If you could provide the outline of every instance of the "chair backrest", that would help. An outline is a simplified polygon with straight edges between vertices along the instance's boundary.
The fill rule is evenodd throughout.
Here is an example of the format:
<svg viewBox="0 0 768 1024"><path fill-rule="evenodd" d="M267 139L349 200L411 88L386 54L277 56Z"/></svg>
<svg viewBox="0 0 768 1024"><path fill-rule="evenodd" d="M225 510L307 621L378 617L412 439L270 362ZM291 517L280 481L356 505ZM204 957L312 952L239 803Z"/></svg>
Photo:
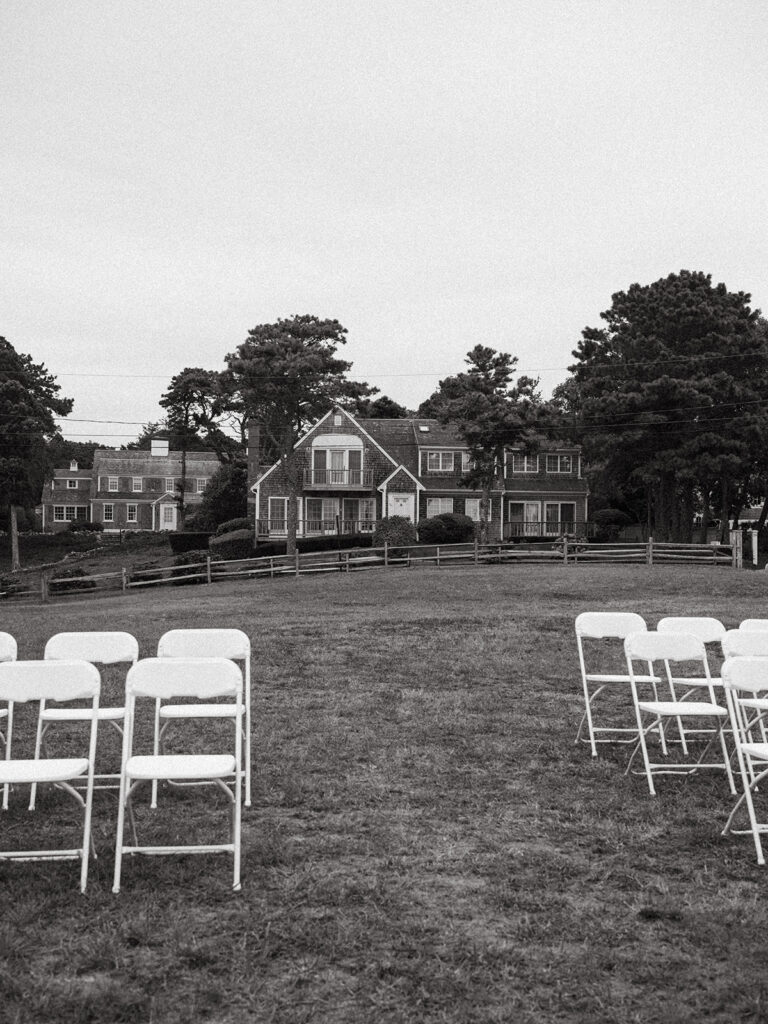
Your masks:
<svg viewBox="0 0 768 1024"><path fill-rule="evenodd" d="M177 629L171 630L162 635L158 643L157 656L161 658L176 658L180 657L203 658L217 657L249 661L251 652L250 638L240 629L216 628L201 628L199 629Z"/></svg>
<svg viewBox="0 0 768 1024"><path fill-rule="evenodd" d="M141 660L129 669L126 681L126 695L129 699L133 697L150 697L163 700L181 697L193 697L202 700L226 696L240 697L243 689L243 679L241 670L234 661L223 657L200 658L190 657L186 658L150 658Z"/></svg>
<svg viewBox="0 0 768 1024"><path fill-rule="evenodd" d="M740 630L751 631L768 631L768 619L764 618L747 618L740 623L739 628Z"/></svg>
<svg viewBox="0 0 768 1024"><path fill-rule="evenodd" d="M665 617L660 620L657 626L658 633L686 633L697 637L705 643L719 642L727 630L721 621L711 617L691 617Z"/></svg>
<svg viewBox="0 0 768 1024"><path fill-rule="evenodd" d="M575 628L577 637L625 639L630 634L646 630L647 628L645 621L641 616L635 613L609 612L583 612L578 615L575 621Z"/></svg>
<svg viewBox="0 0 768 1024"><path fill-rule="evenodd" d="M640 660L647 662L665 661L670 662L698 661L707 666L706 652L703 641L693 634L679 633L662 633L655 631L644 631L632 634L625 639L624 646L627 659L631 661Z"/></svg>
<svg viewBox="0 0 768 1024"><path fill-rule="evenodd" d="M768 630L757 630L753 631L736 629L726 631L721 641L724 658L728 658L748 656L755 657L768 657Z"/></svg>
<svg viewBox="0 0 768 1024"><path fill-rule="evenodd" d="M17 661L0 663L0 701L16 702L41 701L67 701L84 698L92 699L100 695L100 672L91 664L82 660L66 661Z"/></svg>
<svg viewBox="0 0 768 1024"><path fill-rule="evenodd" d="M85 631L81 632L64 632L56 634L47 641L44 652L44 660L67 660L78 659L99 664L136 663L139 655L138 641L130 633L117 631Z"/></svg>
<svg viewBox="0 0 768 1024"><path fill-rule="evenodd" d="M18 652L17 642L12 635L4 632L0 632L0 662L11 661L16 661Z"/></svg>
<svg viewBox="0 0 768 1024"><path fill-rule="evenodd" d="M740 692L744 696L752 697L757 693L768 691L768 662L765 658L759 657L738 656L725 659L722 668L722 676L723 684L737 696Z"/></svg>

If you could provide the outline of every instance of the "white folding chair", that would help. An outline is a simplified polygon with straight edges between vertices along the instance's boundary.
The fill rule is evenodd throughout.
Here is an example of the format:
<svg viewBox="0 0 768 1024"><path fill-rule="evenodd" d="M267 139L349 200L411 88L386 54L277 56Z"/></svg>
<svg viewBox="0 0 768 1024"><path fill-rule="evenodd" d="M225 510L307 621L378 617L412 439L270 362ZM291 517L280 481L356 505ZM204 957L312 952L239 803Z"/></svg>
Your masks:
<svg viewBox="0 0 768 1024"><path fill-rule="evenodd" d="M620 686L627 696L627 707L629 711L629 676L624 670L622 641L633 632L646 630L646 623L639 614L625 612L583 612L574 620L585 707L576 735L575 743L581 742L585 724L589 735L582 741L590 743L592 756L597 756L597 745L607 743L635 743L638 736L635 727L609 725L594 725L594 701L606 688ZM597 652L592 641L603 641L600 647L608 646L608 654L611 663L608 667L615 668L621 666L622 672L595 672L594 668L606 668L605 664L596 664ZM659 677L653 677L649 665L649 675L642 680L654 685L660 681ZM609 738L601 738L605 733Z"/></svg>
<svg viewBox="0 0 768 1024"><path fill-rule="evenodd" d="M233 890L240 890L241 824L243 677L240 668L231 660L224 658L151 658L140 661L129 670L126 683L126 712L124 732L113 892L120 891L122 858L124 854L161 854L228 852L233 854ZM137 787L144 782L182 781L213 784L226 794L232 806L231 838L229 842L209 845L157 846L139 844L131 799ZM233 698L234 743L229 745L229 752L214 754L171 754L133 755L137 697L159 701L182 698L193 698L202 702L224 697ZM134 843L124 844L125 813L127 808ZM215 713L203 714L205 707L215 709L222 705L200 703L197 717L217 718Z"/></svg>
<svg viewBox="0 0 768 1024"><path fill-rule="evenodd" d="M751 631L768 631L768 619L764 618L747 618L740 623L739 628L740 630Z"/></svg>
<svg viewBox="0 0 768 1024"><path fill-rule="evenodd" d="M44 660L83 660L98 665L135 664L139 654L138 641L130 633L119 631L60 632L49 639L45 647ZM47 707L41 702L38 723L35 756L39 756L44 747L46 734L53 724L89 721L90 716L87 708ZM124 706L99 706L99 721L111 723L121 736L125 710ZM95 788L118 788L120 773L95 774ZM36 786L31 787L29 810L35 810Z"/></svg>
<svg viewBox="0 0 768 1024"><path fill-rule="evenodd" d="M249 637L241 630L224 628L173 629L162 635L158 643L157 656L161 658L196 657L222 657L241 663L244 677L244 690L245 712L242 721L244 732L244 749L245 807L251 807L251 646ZM229 717L236 712L228 705L214 705L210 708L200 708L194 705L164 705L158 700L155 711L155 736L154 753L159 754L164 733L171 721L189 719L197 717ZM151 806L156 807L157 785L153 784Z"/></svg>
<svg viewBox="0 0 768 1024"><path fill-rule="evenodd" d="M15 661L17 658L17 643L14 637L10 634L4 632L0 632L0 663L10 661ZM6 708L0 708L0 720L7 718L8 712ZM6 738L4 733L0 729L0 740L5 746Z"/></svg>
<svg viewBox="0 0 768 1024"><path fill-rule="evenodd" d="M627 664L636 716L638 743L627 766L625 774L629 773L638 748L642 751L645 773L651 795L655 795L653 780L654 774L690 774L702 768L716 768L725 770L732 794L735 790L723 729L728 719L728 711L717 703L704 644L699 638L689 634L663 633L647 631L631 634L624 643ZM665 722L675 719L683 736L683 720L706 721L716 728L698 759L692 762L651 761L646 740L650 731L663 730ZM662 666L668 682L670 700L643 700L638 690L641 680L634 668L636 662L654 666ZM694 663L697 669L695 677L686 674L678 677L684 687L693 678L704 678L710 682L704 694L708 699L694 701L681 699L677 692L671 665L677 666L686 663ZM722 755L722 761L704 762L715 737L719 739ZM643 720L643 715L650 716L649 724ZM682 751L687 755L687 746Z"/></svg>
<svg viewBox="0 0 768 1024"><path fill-rule="evenodd" d="M91 823L95 756L97 737L100 678L98 670L92 665L82 661L45 662L41 661L15 661L0 664L0 700L8 703L8 717L5 759L0 762L0 781L4 788L3 810L8 810L8 787L25 784L52 784L70 794L83 807L84 815L82 846L74 849L49 849L0 852L0 858L18 860L81 859L80 891L86 890L91 837ZM90 734L87 757L15 759L11 756L13 733L13 710L16 703L35 701L69 701L78 699L89 700ZM71 784L82 779L86 780L85 797Z"/></svg>
<svg viewBox="0 0 768 1024"><path fill-rule="evenodd" d="M718 672L713 671L712 646L716 644L718 656L721 652L721 641L727 630L720 620L712 617L675 616L662 618L658 623L656 629L658 633L685 633L697 637L704 644L710 672L709 678L701 677L673 677L675 687L681 686L686 689L681 699L685 699L698 689L707 688L712 685L718 694L722 689L722 683ZM687 747L684 731L680 722L680 737L683 751L687 756Z"/></svg>
<svg viewBox="0 0 768 1024"><path fill-rule="evenodd" d="M727 630L721 641L723 655L725 659L736 657L768 657L768 630L758 630L752 631L739 629Z"/></svg>
<svg viewBox="0 0 768 1024"><path fill-rule="evenodd" d="M758 822L754 802L754 794L768 773L768 750L763 723L768 710L768 659L763 656L738 656L727 658L722 667L722 677L728 698L742 787L742 793L733 808L721 835L752 833L759 865L765 864L760 835L768 833L768 822ZM750 826L747 830L733 829L734 819L743 803L746 803ZM754 732L759 725L759 738Z"/></svg>

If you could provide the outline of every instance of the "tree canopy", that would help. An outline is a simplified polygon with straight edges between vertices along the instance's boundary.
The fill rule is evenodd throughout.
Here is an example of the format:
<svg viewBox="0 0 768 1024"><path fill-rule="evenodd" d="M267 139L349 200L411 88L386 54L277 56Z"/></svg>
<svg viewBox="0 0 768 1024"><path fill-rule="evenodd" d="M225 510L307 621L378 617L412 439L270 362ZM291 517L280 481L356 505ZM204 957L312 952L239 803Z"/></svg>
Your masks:
<svg viewBox="0 0 768 1024"><path fill-rule="evenodd" d="M420 415L434 416L444 422L454 422L470 451L471 468L464 479L466 486L481 488L481 539L486 539L492 489L502 471L505 449L514 446L533 446L539 438L535 433L541 409L538 380L522 375L513 383L518 358L479 344L466 355L467 371L441 380L438 388L420 408Z"/></svg>
<svg viewBox="0 0 768 1024"><path fill-rule="evenodd" d="M19 569L16 517L16 507L31 508L38 502L48 466L46 444L59 432L54 416L66 416L73 408L73 399L59 397L60 387L43 364L36 364L29 355L18 353L5 338L0 338L0 504L9 513L12 544L12 569Z"/></svg>
<svg viewBox="0 0 768 1024"><path fill-rule="evenodd" d="M346 342L347 331L338 321L305 314L257 326L250 330L247 338L226 360L231 377L232 393L238 395L247 416L259 424L267 447L282 463L289 491L288 524L288 551L294 551L297 525L297 503L300 484L300 472L294 449L304 429L336 403L350 406L375 392L373 387L347 379L352 364L336 356L338 348Z"/></svg>
<svg viewBox="0 0 768 1024"><path fill-rule="evenodd" d="M588 461L608 489L644 492L648 527L660 539L690 540L696 502L703 504L705 519L712 504L726 521L734 506L748 494L755 474L765 459L768 428L766 401L768 378L768 336L758 311L750 309L750 295L712 284L710 274L682 271L645 286L637 284L613 295L611 308L601 314L605 327L585 329L574 355L571 380L559 396L567 412L576 419Z"/></svg>

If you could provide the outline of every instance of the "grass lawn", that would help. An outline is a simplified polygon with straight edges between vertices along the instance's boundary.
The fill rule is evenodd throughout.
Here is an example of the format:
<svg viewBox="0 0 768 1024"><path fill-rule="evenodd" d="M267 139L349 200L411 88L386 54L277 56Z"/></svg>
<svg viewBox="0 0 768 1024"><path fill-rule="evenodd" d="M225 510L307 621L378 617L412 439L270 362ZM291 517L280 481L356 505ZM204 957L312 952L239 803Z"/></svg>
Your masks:
<svg viewBox="0 0 768 1024"><path fill-rule="evenodd" d="M711 614L733 627L744 617L768 616L768 574L719 568L557 565L403 570L184 588L33 607L6 606L1 628L18 637L20 658L40 658L48 636L66 629L125 629L138 636L142 655L152 655L161 632L174 627L227 625L244 629L253 642L254 807L244 813L243 892L232 894L230 860L222 856L126 859L120 896L111 893L116 802L112 793L96 794L94 830L98 853L85 897L77 892L77 864L0 864L0 1022L79 1022L348 1022L352 1024L611 1022L767 1021L764 939L768 925L768 869L757 867L751 838L718 835L732 803L722 772L659 780L659 797L649 797L644 777L624 777L625 749L610 748L595 760L573 742L582 707L572 620L583 609L639 611L652 627L664 615ZM142 807L140 825L190 837L224 828L225 806L208 792L161 793L161 812ZM45 811L56 835L76 820L64 795L51 794L29 815L19 793L0 821L8 848L39 833ZM101 758L117 758L117 742L103 729ZM108 675L103 701L119 702L117 680Z"/></svg>

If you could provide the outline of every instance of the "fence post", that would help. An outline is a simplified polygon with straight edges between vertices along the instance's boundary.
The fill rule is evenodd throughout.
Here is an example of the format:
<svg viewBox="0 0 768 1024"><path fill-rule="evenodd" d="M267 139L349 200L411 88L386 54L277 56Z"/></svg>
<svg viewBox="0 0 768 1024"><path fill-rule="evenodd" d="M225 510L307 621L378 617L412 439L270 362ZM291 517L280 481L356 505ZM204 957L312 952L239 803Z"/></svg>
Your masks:
<svg viewBox="0 0 768 1024"><path fill-rule="evenodd" d="M758 565L758 531L754 529L750 530L751 538L751 544L752 564L756 569Z"/></svg>
<svg viewBox="0 0 768 1024"><path fill-rule="evenodd" d="M348 575L349 571L349 552L345 552L345 571Z"/></svg>
<svg viewBox="0 0 768 1024"><path fill-rule="evenodd" d="M439 569L440 566L440 549L439 544L436 548L436 564Z"/></svg>
<svg viewBox="0 0 768 1024"><path fill-rule="evenodd" d="M209 586L212 582L211 573L211 560L210 555L206 555L206 581Z"/></svg>
<svg viewBox="0 0 768 1024"><path fill-rule="evenodd" d="M478 542L477 536L475 536L474 541L474 564L477 565L479 561Z"/></svg>
<svg viewBox="0 0 768 1024"><path fill-rule="evenodd" d="M43 603L47 603L49 599L48 582L46 574L42 572L41 577L41 600Z"/></svg>
<svg viewBox="0 0 768 1024"><path fill-rule="evenodd" d="M730 530L730 537L732 548L732 567L735 569L743 567L743 535L741 530Z"/></svg>
<svg viewBox="0 0 768 1024"><path fill-rule="evenodd" d="M121 571L122 583L122 591L126 593L127 585L127 572L125 567L122 567Z"/></svg>
<svg viewBox="0 0 768 1024"><path fill-rule="evenodd" d="M566 566L568 563L568 539L566 535L564 535L563 540L563 561Z"/></svg>
<svg viewBox="0 0 768 1024"><path fill-rule="evenodd" d="M649 536L647 544L646 561L649 566L653 564L653 537Z"/></svg>
<svg viewBox="0 0 768 1024"><path fill-rule="evenodd" d="M388 566L388 543L385 539L384 546L384 567L387 568Z"/></svg>
<svg viewBox="0 0 768 1024"><path fill-rule="evenodd" d="M270 558L270 578L274 578L274 559L271 555Z"/></svg>
<svg viewBox="0 0 768 1024"><path fill-rule="evenodd" d="M300 564L299 553L298 548L294 551L295 561L295 575L297 579L300 574Z"/></svg>

